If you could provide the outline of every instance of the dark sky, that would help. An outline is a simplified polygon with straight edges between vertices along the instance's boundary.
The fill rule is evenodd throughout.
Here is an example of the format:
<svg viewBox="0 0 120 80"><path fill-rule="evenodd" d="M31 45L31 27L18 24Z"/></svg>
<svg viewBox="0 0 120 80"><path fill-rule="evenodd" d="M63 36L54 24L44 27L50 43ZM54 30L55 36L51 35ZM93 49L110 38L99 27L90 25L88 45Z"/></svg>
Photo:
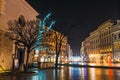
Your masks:
<svg viewBox="0 0 120 80"><path fill-rule="evenodd" d="M56 20L56 25L53 27L62 27L66 28L73 27L69 34L67 35L68 37L69 42L75 54L79 52L81 44L81 40L82 42L88 35L89 37L89 33L95 30L101 24L105 21L109 19L114 19L112 20L120 19L120 11L119 4L120 6L119 0L27 0L33 7L35 9L40 13L40 15L39 17L41 18L50 12L51 13L53 14L53 19ZM62 30L61 31L62 33Z"/></svg>

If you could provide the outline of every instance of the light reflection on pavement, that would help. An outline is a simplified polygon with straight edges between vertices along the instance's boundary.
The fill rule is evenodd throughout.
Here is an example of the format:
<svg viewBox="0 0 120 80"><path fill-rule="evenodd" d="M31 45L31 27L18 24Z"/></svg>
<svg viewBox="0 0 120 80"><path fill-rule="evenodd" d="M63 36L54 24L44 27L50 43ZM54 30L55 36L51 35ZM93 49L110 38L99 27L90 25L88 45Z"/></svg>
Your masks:
<svg viewBox="0 0 120 80"><path fill-rule="evenodd" d="M120 69L105 68L101 68L87 67L74 67L66 66L62 66L61 68L56 71L54 70L56 69L36 69L33 71L38 72L38 75L29 76L25 76L11 75L1 75L0 73L0 80L120 80ZM102 65L109 66L107 65L112 66L118 66L119 68L119 64L110 64L112 65L106 64L97 64L89 63L89 65L93 65L102 66Z"/></svg>

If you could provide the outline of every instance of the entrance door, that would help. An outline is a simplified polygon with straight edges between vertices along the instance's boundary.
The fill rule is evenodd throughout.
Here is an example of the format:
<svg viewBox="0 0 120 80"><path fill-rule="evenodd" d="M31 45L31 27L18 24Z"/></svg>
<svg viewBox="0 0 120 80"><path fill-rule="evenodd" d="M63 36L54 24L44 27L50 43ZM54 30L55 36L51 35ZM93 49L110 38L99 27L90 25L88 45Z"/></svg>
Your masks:
<svg viewBox="0 0 120 80"><path fill-rule="evenodd" d="M19 65L22 63L24 63L24 50L22 48L18 48L18 52L17 53L18 55Z"/></svg>

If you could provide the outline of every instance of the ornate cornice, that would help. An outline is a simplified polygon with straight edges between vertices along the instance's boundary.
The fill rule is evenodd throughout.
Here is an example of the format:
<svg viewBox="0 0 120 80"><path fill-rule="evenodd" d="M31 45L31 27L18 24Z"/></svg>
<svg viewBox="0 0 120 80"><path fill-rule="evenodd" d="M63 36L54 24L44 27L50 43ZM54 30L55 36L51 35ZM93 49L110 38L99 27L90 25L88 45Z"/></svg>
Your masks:
<svg viewBox="0 0 120 80"><path fill-rule="evenodd" d="M29 6L31 5L27 3L26 0L20 0L32 11L33 11L36 16L40 15L39 14L36 10L35 12L35 9L32 8L34 7Z"/></svg>
<svg viewBox="0 0 120 80"><path fill-rule="evenodd" d="M102 24L98 27L98 30L102 30L113 25L113 23L111 19L108 20Z"/></svg>

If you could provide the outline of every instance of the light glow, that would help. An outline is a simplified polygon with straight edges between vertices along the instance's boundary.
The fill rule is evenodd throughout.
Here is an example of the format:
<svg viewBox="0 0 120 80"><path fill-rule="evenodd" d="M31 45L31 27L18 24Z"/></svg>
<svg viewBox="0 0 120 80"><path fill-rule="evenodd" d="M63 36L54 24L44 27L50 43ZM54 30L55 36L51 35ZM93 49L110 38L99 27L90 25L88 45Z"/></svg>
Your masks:
<svg viewBox="0 0 120 80"><path fill-rule="evenodd" d="M50 30L55 23L55 21L51 21L49 25L47 25L47 22L49 19L51 15L51 13L49 13L43 18L45 19L41 20L40 19L39 26L38 39L35 45L36 46L41 44L41 39L43 39L44 38L42 34L45 32ZM45 47L40 47L40 46L35 49L36 50L45 50ZM47 26L47 31L45 28Z"/></svg>

